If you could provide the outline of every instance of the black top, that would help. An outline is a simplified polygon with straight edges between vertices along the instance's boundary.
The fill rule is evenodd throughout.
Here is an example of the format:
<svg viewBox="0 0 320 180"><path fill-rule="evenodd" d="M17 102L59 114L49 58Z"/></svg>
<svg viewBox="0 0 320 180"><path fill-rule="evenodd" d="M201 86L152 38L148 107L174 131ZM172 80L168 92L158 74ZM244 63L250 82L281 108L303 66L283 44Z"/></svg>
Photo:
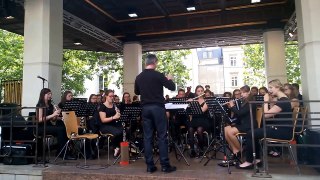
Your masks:
<svg viewBox="0 0 320 180"><path fill-rule="evenodd" d="M236 106L234 106L231 108L230 108L232 112L234 112L237 117L240 121L241 130L250 130L251 128L251 120L250 111L250 107L249 103L247 103L242 106L241 105L239 111ZM252 104L252 111L253 123L254 128L257 128L256 113L256 104ZM240 129L239 131L241 132Z"/></svg>
<svg viewBox="0 0 320 180"><path fill-rule="evenodd" d="M109 108L107 107L103 104L101 104L98 110L98 112L105 112L106 114L106 116L107 118L115 115L116 113L116 112L114 104L112 108ZM113 120L113 121L107 123L103 123L100 118L100 115L98 114L100 120L102 124L114 125L118 123L117 122Z"/></svg>
<svg viewBox="0 0 320 180"><path fill-rule="evenodd" d="M46 116L53 114L54 110L54 106L51 104L48 105L50 106L46 108L45 115ZM38 103L36 106L37 107L44 107L46 106Z"/></svg>
<svg viewBox="0 0 320 180"><path fill-rule="evenodd" d="M291 127L285 127L288 128L292 128L292 123L294 122L291 120L292 116L292 113L291 104L288 98L287 97L283 97L279 99L278 100L275 105L281 108L281 112L274 117L280 119L278 120L273 121L274 124L281 125L291 126ZM291 119L287 121L281 118L286 118L286 119L290 118ZM288 102L283 102L286 101ZM285 113L287 114L282 114Z"/></svg>
<svg viewBox="0 0 320 180"><path fill-rule="evenodd" d="M176 90L175 89L175 85L173 81L172 80L168 80L163 74L153 69L146 69L142 72L136 77L134 90L135 94L140 95L141 95L141 103L142 105L151 104L158 104L162 106L164 106L165 98L164 100L163 93L163 87L165 87L172 91Z"/></svg>

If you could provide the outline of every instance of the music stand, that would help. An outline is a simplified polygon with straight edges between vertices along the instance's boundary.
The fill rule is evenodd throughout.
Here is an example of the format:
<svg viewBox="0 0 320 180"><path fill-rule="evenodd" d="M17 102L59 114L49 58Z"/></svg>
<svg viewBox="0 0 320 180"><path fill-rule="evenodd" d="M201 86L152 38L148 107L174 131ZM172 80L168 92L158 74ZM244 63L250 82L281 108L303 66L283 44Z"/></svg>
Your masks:
<svg viewBox="0 0 320 180"><path fill-rule="evenodd" d="M77 109L84 103L81 101L66 101L62 108L62 111L75 111L76 113Z"/></svg>
<svg viewBox="0 0 320 180"><path fill-rule="evenodd" d="M142 108L141 108L139 104L125 104L123 108L120 109L120 111L121 115L119 120L118 121L118 122L122 122L126 124L127 125L124 125L129 127L129 146L133 147L138 153L137 157L134 159L138 159L138 158L142 151L140 151L138 147L136 147L131 137L132 131L131 133L132 125L132 121L137 121L137 120L141 113ZM114 164L118 161L121 156L120 154L113 163Z"/></svg>
<svg viewBox="0 0 320 180"><path fill-rule="evenodd" d="M80 122L80 127L84 128L83 127L84 126L85 128L83 129L86 129L86 121L91 115L92 117L97 107L97 104L90 103L86 103L83 101L79 101L83 103L84 104L80 104L76 110L76 115L77 117L81 117ZM82 126L81 125L82 123Z"/></svg>
<svg viewBox="0 0 320 180"><path fill-rule="evenodd" d="M224 107L223 108L223 104L227 103L230 99L229 98L225 98L217 97L217 98L209 100L207 101L209 102L207 105L214 109L214 112L219 114L221 117L222 122L221 123L221 134L220 134L222 142L223 142L222 146L220 146L220 148L223 147L224 159L227 162L228 172L230 175L231 173L229 161L229 157L227 155L227 145L224 133L225 120L228 119L230 122L230 119ZM208 152L213 150L218 151L214 148L216 147L211 148L212 146L216 141L216 139L213 139L210 143L207 149L204 154L204 155ZM212 157L208 157L208 159L204 164L205 167L209 162L210 160L215 159ZM203 156L201 160L202 160L204 156Z"/></svg>
<svg viewBox="0 0 320 180"><path fill-rule="evenodd" d="M168 111L176 114L185 115L187 114L186 110L189 106L191 107L189 102L185 101L188 99L186 98L173 98L168 101L170 102L166 104L166 110L168 110ZM174 145L175 155L176 155L176 159L180 160L182 158L178 158L178 156L182 157L188 166L190 166L190 165L187 160L183 153L184 151L185 150L181 150L177 143L174 141L170 132L170 127L168 127L168 133L169 141L168 146L171 147L171 145ZM170 126L170 123L167 124ZM178 149L178 154L177 152Z"/></svg>

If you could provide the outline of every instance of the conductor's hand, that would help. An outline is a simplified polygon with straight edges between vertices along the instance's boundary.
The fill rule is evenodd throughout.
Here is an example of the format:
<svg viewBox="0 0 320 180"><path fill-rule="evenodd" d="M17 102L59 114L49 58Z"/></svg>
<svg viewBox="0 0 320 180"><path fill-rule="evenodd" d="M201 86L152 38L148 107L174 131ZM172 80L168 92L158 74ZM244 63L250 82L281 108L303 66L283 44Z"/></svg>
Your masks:
<svg viewBox="0 0 320 180"><path fill-rule="evenodd" d="M166 76L168 80L173 80L173 76L170 74L169 74Z"/></svg>

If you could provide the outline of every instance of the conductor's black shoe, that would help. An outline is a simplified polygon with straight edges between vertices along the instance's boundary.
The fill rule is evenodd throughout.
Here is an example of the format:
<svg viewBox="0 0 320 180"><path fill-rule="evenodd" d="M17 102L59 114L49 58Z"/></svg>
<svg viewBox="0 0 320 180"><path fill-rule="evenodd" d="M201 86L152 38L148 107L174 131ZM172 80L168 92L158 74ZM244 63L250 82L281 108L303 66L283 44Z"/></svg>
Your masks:
<svg viewBox="0 0 320 180"><path fill-rule="evenodd" d="M148 167L147 170L148 173L152 173L156 171L157 171L157 167L155 166L151 166L153 167Z"/></svg>
<svg viewBox="0 0 320 180"><path fill-rule="evenodd" d="M162 167L161 171L165 173L169 173L175 171L176 171L177 168L174 166L165 166L167 167Z"/></svg>

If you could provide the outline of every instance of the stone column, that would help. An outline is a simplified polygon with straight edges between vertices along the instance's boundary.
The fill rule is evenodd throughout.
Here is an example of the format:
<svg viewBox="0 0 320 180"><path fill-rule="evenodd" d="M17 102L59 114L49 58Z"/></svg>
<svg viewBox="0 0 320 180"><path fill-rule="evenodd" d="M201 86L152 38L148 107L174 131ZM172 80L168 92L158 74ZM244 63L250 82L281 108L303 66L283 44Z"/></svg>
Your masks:
<svg viewBox="0 0 320 180"><path fill-rule="evenodd" d="M298 33L299 53L301 69L302 84L303 100L320 100L320 83L319 79L320 75L320 63L319 59L320 55L320 26L319 22L320 12L320 0L296 0L295 3L296 9L296 13L298 29ZM304 103L308 106L309 104L309 112L320 112L320 103ZM320 120L315 120L310 124L315 125L320 125ZM311 117L314 118L320 118L320 115L316 114L312 114Z"/></svg>
<svg viewBox="0 0 320 180"><path fill-rule="evenodd" d="M123 87L123 91L125 92L129 92L131 96L131 98L134 94L134 84L136 76L142 71L142 47L140 43L136 42L132 42L124 44L124 48L123 52L124 56L124 72Z"/></svg>
<svg viewBox="0 0 320 180"><path fill-rule="evenodd" d="M275 29L273 30L269 30L263 33L264 46L265 64L267 80L267 84L270 80L276 79L278 79L283 83L287 83L286 66L285 51L284 32L281 30Z"/></svg>
<svg viewBox="0 0 320 180"><path fill-rule="evenodd" d="M46 79L45 86L51 88L53 95L53 100L57 103L60 101L61 91L62 63L63 43L63 0L35 0L29 1L25 1L25 13L24 36L24 49L23 72L23 85L22 104L23 106L34 107L37 103L42 85L42 80L36 77L40 76Z"/></svg>

